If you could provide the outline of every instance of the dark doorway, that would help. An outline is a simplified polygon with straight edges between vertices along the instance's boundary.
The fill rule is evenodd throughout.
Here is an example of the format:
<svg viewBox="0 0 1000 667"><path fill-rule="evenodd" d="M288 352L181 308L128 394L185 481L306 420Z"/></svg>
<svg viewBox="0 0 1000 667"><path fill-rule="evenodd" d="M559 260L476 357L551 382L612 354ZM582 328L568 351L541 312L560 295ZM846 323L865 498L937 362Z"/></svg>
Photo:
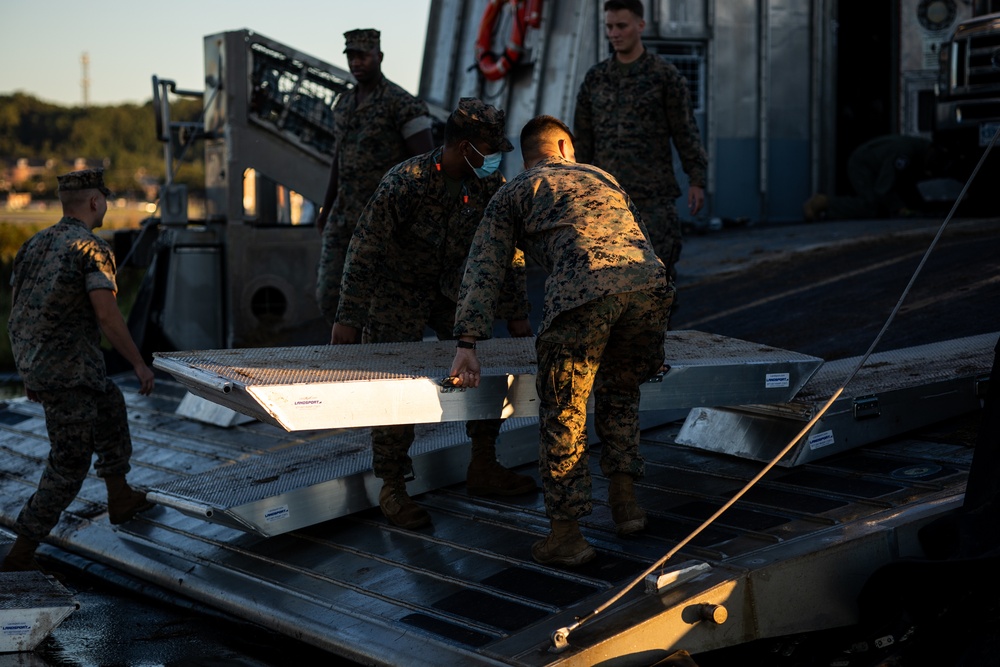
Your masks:
<svg viewBox="0 0 1000 667"><path fill-rule="evenodd" d="M843 0L837 4L837 73L836 180L835 189L838 194L851 193L846 171L846 163L851 152L862 143L874 137L898 132L897 121L897 84L898 0Z"/></svg>

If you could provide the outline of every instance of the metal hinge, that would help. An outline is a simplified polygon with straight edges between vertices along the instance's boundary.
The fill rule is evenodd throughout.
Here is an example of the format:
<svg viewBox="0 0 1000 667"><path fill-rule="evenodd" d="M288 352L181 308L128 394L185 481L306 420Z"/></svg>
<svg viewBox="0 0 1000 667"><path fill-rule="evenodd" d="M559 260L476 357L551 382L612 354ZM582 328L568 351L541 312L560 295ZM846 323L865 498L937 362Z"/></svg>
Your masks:
<svg viewBox="0 0 1000 667"><path fill-rule="evenodd" d="M855 397L853 407L854 418L857 420L871 419L880 416L880 409L878 397L874 395L869 396Z"/></svg>

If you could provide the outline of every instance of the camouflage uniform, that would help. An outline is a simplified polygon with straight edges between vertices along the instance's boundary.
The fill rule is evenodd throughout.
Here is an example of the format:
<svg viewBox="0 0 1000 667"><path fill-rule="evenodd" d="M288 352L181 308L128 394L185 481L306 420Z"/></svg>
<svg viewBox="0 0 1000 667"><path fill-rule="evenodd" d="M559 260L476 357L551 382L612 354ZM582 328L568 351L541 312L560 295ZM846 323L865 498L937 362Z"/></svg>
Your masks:
<svg viewBox="0 0 1000 667"><path fill-rule="evenodd" d="M383 77L375 92L358 106L357 89L353 88L340 97L334 109L334 129L336 144L334 159L338 160L338 186L335 205L323 230L321 254L317 278L316 296L321 312L332 324L338 301L341 274L348 244L362 210L387 170L410 156L405 141L409 137L432 126L427 105L398 86Z"/></svg>
<svg viewBox="0 0 1000 667"><path fill-rule="evenodd" d="M574 122L574 141L577 162L593 164L613 174L635 203L645 222L655 250L672 275L681 251L681 228L675 202L681 193L674 174L671 147L672 140L691 186L705 187L707 159L693 115L687 83L674 66L646 50L635 62L623 66L613 57L594 66L589 70L578 92Z"/></svg>
<svg viewBox="0 0 1000 667"><path fill-rule="evenodd" d="M505 180L499 172L483 179L474 179L452 184L452 190L440 166L441 147L395 166L383 178L360 218L347 254L336 322L363 329L363 343L422 341L425 326L431 327L443 339L451 339L456 303L467 253L486 205ZM406 453L414 437L412 426L372 428L373 464L376 476L383 479L404 476L410 472L410 460ZM505 319L527 319L528 308L523 254L506 264L515 270L502 272L501 279L507 283L499 313ZM500 427L500 419L469 422L466 429L470 438L479 435L495 439Z"/></svg>
<svg viewBox="0 0 1000 667"><path fill-rule="evenodd" d="M489 337L491 313L504 268L516 245L548 271L542 323L536 344L538 360L537 389L540 401L540 467L547 511L551 519L575 519L591 512L590 483L586 445L586 404L592 389L595 397L596 428L602 442L601 467L605 475L623 471L637 478L644 472L639 450L638 402L640 385L662 366L665 324L673 294L664 267L655 255L644 226L633 205L613 177L595 167L550 157L517 176L497 193L487 210L472 245L457 311L454 336Z"/></svg>
<svg viewBox="0 0 1000 667"><path fill-rule="evenodd" d="M57 523L60 513L72 502L86 477L94 452L98 457L95 468L99 477L127 474L132 449L124 400L118 388L107 376L100 344L101 332L87 293L94 289L116 290L114 257L108 244L90 232L82 221L64 216L57 224L36 234L23 245L15 258L11 280L14 298L8 326L16 365L26 387L34 391L43 404L50 443L49 458L38 487L19 515L14 528L18 534L35 540L43 539Z"/></svg>

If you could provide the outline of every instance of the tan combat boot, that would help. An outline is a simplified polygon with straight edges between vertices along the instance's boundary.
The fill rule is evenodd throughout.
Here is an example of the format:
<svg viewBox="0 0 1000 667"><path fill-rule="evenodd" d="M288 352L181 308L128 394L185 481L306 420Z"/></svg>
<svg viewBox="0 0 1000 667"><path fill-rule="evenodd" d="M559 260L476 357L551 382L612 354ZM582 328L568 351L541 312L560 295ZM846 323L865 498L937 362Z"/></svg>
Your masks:
<svg viewBox="0 0 1000 667"><path fill-rule="evenodd" d="M644 530L647 524L647 515L639 506L635 496L632 475L620 472L610 475L609 502L617 534L622 537Z"/></svg>
<svg viewBox="0 0 1000 667"><path fill-rule="evenodd" d="M404 481L399 477L398 479L385 479L379 495L380 509L389 522L399 527L410 529L421 528L431 523L430 515L409 497L406 490Z"/></svg>
<svg viewBox="0 0 1000 667"><path fill-rule="evenodd" d="M40 543L22 536L18 536L0 566L0 571L7 572L30 571L41 571L41 568L35 560L34 555L36 550Z"/></svg>
<svg viewBox="0 0 1000 667"><path fill-rule="evenodd" d="M577 566L588 562L596 556L596 551L586 540L580 531L577 520L551 520L551 521L551 532L546 538L535 543L531 550L532 556L536 562L543 564L554 564L566 566Z"/></svg>
<svg viewBox="0 0 1000 667"><path fill-rule="evenodd" d="M116 525L124 523L130 520L138 513L152 508L155 504L146 500L146 494L132 489L127 483L124 475L116 475L105 478L108 495L108 511L110 523Z"/></svg>
<svg viewBox="0 0 1000 667"><path fill-rule="evenodd" d="M474 496L512 496L535 492L538 486L532 477L516 473L502 466L496 459L495 442L489 438L473 438L470 463L467 472L467 494Z"/></svg>
<svg viewBox="0 0 1000 667"><path fill-rule="evenodd" d="M495 459L473 458L467 470L467 494L474 496L511 496L532 493L538 489L533 477L516 473L502 466Z"/></svg>

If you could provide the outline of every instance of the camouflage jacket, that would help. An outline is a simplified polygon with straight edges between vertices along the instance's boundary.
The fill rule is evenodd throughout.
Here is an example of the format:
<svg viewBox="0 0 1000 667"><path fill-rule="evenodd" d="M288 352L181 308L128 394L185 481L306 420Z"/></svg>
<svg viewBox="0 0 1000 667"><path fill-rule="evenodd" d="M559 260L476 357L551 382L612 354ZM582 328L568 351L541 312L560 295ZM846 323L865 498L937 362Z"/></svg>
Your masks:
<svg viewBox="0 0 1000 667"><path fill-rule="evenodd" d="M625 70L612 58L597 64L589 70L578 92L574 121L575 148L577 162L593 164L612 174L631 197L640 202L657 197L677 198L681 193L674 174L671 146L672 141L691 185L705 187L707 158L693 114L687 83L674 66L647 50Z"/></svg>
<svg viewBox="0 0 1000 667"><path fill-rule="evenodd" d="M352 88L340 97L334 108L335 158L338 162L337 213L344 216L346 223L353 226L370 196L387 170L410 156L405 139L432 126L427 104L414 97L399 86L383 77L376 90L358 107L357 88Z"/></svg>
<svg viewBox="0 0 1000 667"><path fill-rule="evenodd" d="M341 285L341 296L336 321L360 328L365 324L370 307L386 307L382 304L372 305L372 299L380 293L390 300L395 283L439 292L456 302L469 248L487 203L504 182L504 177L498 172L484 179L473 178L462 182L458 191L449 191L444 172L438 168L442 149L438 148L397 165L386 174L360 217L348 249ZM519 253L505 265L513 270L501 271L500 280L505 282L499 316L506 320L527 318L529 307L526 294L526 274L523 254Z"/></svg>
<svg viewBox="0 0 1000 667"><path fill-rule="evenodd" d="M57 224L37 233L22 246L15 257L11 279L13 300L9 322L9 330L16 366L26 386L39 392L77 387L104 388L106 369L100 346L101 332L88 293L96 289L116 290L114 257L109 245L89 231L83 222L71 217L63 217Z"/></svg>
<svg viewBox="0 0 1000 667"><path fill-rule="evenodd" d="M454 334L488 338L491 331L492 309L505 266L517 246L547 271L543 316L538 334L544 332L556 316L602 296L665 286L668 280L664 266L655 254L646 229L632 202L611 175L595 167L550 157L516 176L498 192L490 203L473 242L461 288Z"/></svg>

